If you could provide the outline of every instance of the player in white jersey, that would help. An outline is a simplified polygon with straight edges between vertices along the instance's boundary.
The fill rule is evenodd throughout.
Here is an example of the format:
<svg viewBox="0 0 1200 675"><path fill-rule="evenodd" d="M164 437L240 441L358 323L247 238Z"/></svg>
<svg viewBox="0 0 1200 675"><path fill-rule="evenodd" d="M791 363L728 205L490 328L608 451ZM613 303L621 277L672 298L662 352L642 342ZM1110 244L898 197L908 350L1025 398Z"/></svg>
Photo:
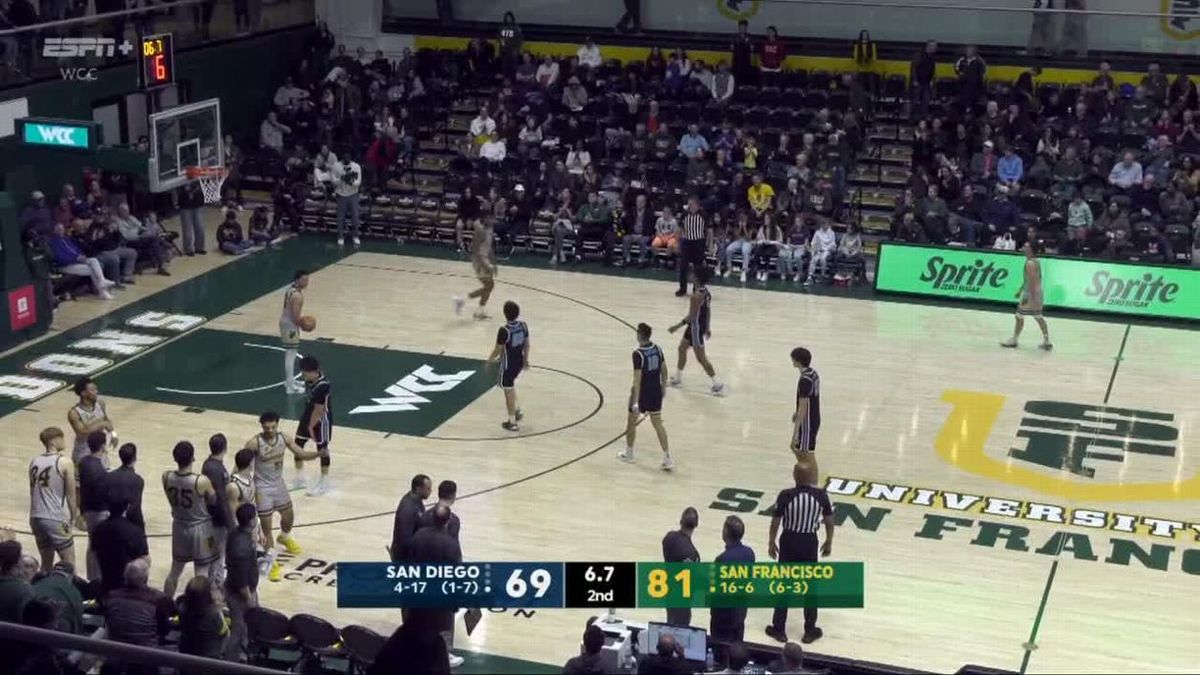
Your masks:
<svg viewBox="0 0 1200 675"><path fill-rule="evenodd" d="M285 391L289 394L304 394L304 386L296 381L295 365L300 341L300 325L304 301L303 291L307 287L309 279L307 271L299 270L294 273L293 281L286 291L279 323L281 343L285 351L284 361Z"/></svg>
<svg viewBox="0 0 1200 675"><path fill-rule="evenodd" d="M30 488L30 524L41 558L41 570L48 573L52 570L56 553L60 560L74 565L75 561L72 528L78 516L74 478L74 463L62 455L65 445L64 432L58 427L48 427L41 432L40 438L44 451L30 460L28 472Z"/></svg>
<svg viewBox="0 0 1200 675"><path fill-rule="evenodd" d="M283 474L283 467L286 454L290 451L295 458L303 460L317 459L319 451L306 452L279 431L279 414L269 411L262 414L259 419L262 431L247 441L245 448L254 451L254 471L255 499L270 566L268 577L271 581L280 581L283 568L274 560L275 552L271 539L273 514L278 512L280 516L280 533L276 541L292 554L298 554L301 550L291 535L294 518L293 506Z"/></svg>
<svg viewBox="0 0 1200 675"><path fill-rule="evenodd" d="M189 441L179 441L174 448L172 453L178 469L165 471L162 476L163 487L171 508L172 520L172 565L162 588L168 598L174 598L178 581L188 562L193 563L195 576L208 576L209 567L218 557L213 525L209 508L217 503L217 496L209 479L203 475L192 471L195 454L194 446Z"/></svg>
<svg viewBox="0 0 1200 675"><path fill-rule="evenodd" d="M235 454L235 471L230 475L230 479L227 484L225 497L228 509L236 520L236 512L240 506L248 504L257 507L254 465L257 454L255 449L244 447ZM253 537L260 552L265 552L268 547L262 534L261 523L255 519ZM260 570L260 574L266 574L268 570Z"/></svg>
<svg viewBox="0 0 1200 675"><path fill-rule="evenodd" d="M96 384L91 378L82 377L73 384L73 391L78 397L78 402L68 411L67 420L75 434L72 460L76 464L89 454L87 439L89 434L95 431L103 431L108 434L110 442L115 449L118 439L112 420L104 404L98 397L98 389Z"/></svg>

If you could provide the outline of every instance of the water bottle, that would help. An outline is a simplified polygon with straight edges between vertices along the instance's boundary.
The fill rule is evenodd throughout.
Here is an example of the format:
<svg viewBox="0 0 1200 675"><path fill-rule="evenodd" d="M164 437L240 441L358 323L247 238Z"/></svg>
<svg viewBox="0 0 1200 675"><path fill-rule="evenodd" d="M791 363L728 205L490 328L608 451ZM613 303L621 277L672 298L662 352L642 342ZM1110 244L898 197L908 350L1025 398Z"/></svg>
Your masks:
<svg viewBox="0 0 1200 675"><path fill-rule="evenodd" d="M712 648L708 648L706 652L705 663L705 672L713 672L715 668L715 661L713 652Z"/></svg>

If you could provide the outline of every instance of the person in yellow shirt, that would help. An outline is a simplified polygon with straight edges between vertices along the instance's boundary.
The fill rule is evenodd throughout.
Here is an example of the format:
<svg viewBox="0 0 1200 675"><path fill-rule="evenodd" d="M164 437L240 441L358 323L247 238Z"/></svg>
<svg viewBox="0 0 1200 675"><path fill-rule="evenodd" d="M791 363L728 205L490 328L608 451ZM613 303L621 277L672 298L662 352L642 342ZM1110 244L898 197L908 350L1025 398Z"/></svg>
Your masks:
<svg viewBox="0 0 1200 675"><path fill-rule="evenodd" d="M752 180L752 184L748 189L748 201L755 214L761 217L764 213L772 208L775 192L772 186L764 181L762 173L755 173Z"/></svg>

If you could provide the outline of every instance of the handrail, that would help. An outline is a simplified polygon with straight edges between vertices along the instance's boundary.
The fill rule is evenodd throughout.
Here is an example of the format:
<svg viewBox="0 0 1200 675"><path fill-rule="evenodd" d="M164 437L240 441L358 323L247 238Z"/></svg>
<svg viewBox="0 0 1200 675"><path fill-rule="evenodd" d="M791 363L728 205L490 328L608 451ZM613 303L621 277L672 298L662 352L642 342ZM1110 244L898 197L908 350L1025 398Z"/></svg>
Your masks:
<svg viewBox="0 0 1200 675"><path fill-rule="evenodd" d="M281 671L157 649L4 622L0 622L0 639L34 643L57 649L72 650L112 657L147 665L158 665L199 670L214 675L276 675ZM11 654L4 658L12 658Z"/></svg>
<svg viewBox="0 0 1200 675"><path fill-rule="evenodd" d="M946 5L914 2L908 3L885 4L868 0L762 0L769 3L788 5L829 5L843 8L921 9L1028 14L1040 12L1065 15L1094 16L1114 16L1144 18L1174 18L1178 14L1167 12L1143 12L1116 10L1035 9L1028 7L998 7L967 5Z"/></svg>
<svg viewBox="0 0 1200 675"><path fill-rule="evenodd" d="M9 29L0 30L0 36L4 36L30 32L37 32L43 29L64 26L69 26L82 23L92 23L118 17L160 12L165 7L161 5L153 5L155 6L134 8L84 16L68 18ZM171 9L199 4L208 0L174 0L171 4L166 6Z"/></svg>

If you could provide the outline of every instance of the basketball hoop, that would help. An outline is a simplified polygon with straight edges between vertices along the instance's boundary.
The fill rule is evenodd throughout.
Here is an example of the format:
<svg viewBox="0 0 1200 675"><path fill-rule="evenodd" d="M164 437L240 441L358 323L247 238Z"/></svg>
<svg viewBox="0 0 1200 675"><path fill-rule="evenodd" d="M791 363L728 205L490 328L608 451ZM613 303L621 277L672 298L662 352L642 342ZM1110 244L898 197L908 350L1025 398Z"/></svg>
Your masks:
<svg viewBox="0 0 1200 675"><path fill-rule="evenodd" d="M222 187L229 172L225 167L216 166L212 167L203 167L191 166L185 168L185 174L188 178L199 182L202 190L205 202L211 204L220 202L222 197Z"/></svg>

